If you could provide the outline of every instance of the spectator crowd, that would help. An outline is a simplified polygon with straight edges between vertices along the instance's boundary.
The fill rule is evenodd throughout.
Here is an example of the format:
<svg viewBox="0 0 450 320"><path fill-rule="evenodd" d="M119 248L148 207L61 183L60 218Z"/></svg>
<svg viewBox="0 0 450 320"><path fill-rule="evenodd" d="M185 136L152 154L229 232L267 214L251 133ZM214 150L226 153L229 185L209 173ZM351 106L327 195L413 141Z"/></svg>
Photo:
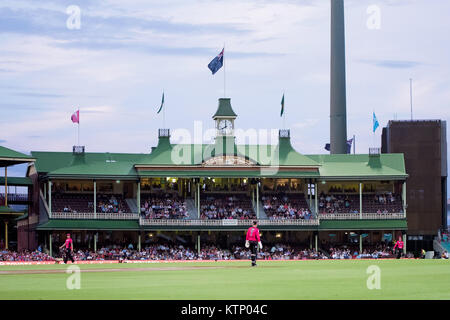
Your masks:
<svg viewBox="0 0 450 320"><path fill-rule="evenodd" d="M190 217L187 211L186 204L185 200L176 196L171 197L168 193L166 196L151 196L141 201L141 206L140 210L142 218L153 219L186 219Z"/></svg>

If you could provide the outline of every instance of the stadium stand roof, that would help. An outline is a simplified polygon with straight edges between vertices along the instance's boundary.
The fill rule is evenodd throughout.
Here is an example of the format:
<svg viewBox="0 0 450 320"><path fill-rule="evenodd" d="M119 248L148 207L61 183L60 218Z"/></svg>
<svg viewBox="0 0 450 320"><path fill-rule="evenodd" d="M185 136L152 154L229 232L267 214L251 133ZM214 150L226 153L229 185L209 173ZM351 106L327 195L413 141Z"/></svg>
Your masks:
<svg viewBox="0 0 450 320"><path fill-rule="evenodd" d="M135 180L139 177L203 177L207 176L222 177L263 177L320 178L338 180L362 179L371 180L393 179L404 180L407 176L405 169L403 154L379 154L375 157L365 154L303 155L296 151L291 144L289 137L280 138L278 145L234 145L234 137L217 137L215 144L170 144L170 136L160 136L158 144L149 154L105 153L90 153L76 154L69 152L32 152L32 156L36 158L36 170L40 173L46 173L49 177L123 179ZM216 164L215 159L220 159L223 155L230 156L240 159L241 163L236 165ZM227 143L232 143L228 153L222 150ZM263 171L264 166L279 170Z"/></svg>
<svg viewBox="0 0 450 320"><path fill-rule="evenodd" d="M8 175L7 180L8 186L31 186L33 185L32 180L28 177L9 177ZM0 185L4 185L5 183L5 177L0 177Z"/></svg>
<svg viewBox="0 0 450 320"><path fill-rule="evenodd" d="M1 146L0 147L0 167L2 167L14 165L18 164L32 162L36 160L32 157L27 155L8 148Z"/></svg>
<svg viewBox="0 0 450 320"><path fill-rule="evenodd" d="M139 230L139 220L87 220L62 219L51 219L37 226L37 230Z"/></svg>

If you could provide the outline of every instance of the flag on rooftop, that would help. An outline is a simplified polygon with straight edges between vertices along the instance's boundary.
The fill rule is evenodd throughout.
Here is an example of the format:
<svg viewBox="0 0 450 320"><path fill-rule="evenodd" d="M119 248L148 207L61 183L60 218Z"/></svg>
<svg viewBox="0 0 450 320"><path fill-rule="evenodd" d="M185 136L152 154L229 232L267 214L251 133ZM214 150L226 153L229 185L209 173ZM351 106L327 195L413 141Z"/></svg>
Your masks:
<svg viewBox="0 0 450 320"><path fill-rule="evenodd" d="M283 116L284 112L284 94L283 94L281 102L281 110L280 117Z"/></svg>
<svg viewBox="0 0 450 320"><path fill-rule="evenodd" d="M79 125L79 110L76 111L76 112L72 114L71 119L73 123L78 123Z"/></svg>
<svg viewBox="0 0 450 320"><path fill-rule="evenodd" d="M376 130L379 126L379 123L374 112L373 113L373 130L374 134Z"/></svg>
<svg viewBox="0 0 450 320"><path fill-rule="evenodd" d="M221 52L208 64L208 67L211 71L213 75L223 66L224 52L224 47Z"/></svg>
<svg viewBox="0 0 450 320"><path fill-rule="evenodd" d="M157 110L157 114L159 114L163 107L164 103L164 93L163 91L162 98L162 99L160 107L158 111Z"/></svg>

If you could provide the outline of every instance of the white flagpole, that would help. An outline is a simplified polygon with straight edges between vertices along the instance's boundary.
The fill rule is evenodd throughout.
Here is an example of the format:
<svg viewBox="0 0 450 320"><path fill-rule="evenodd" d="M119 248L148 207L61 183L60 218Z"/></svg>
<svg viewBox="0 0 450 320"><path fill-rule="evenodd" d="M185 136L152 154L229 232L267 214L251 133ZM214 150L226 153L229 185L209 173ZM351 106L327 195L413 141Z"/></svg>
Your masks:
<svg viewBox="0 0 450 320"><path fill-rule="evenodd" d="M283 91L283 129L286 129L285 121L286 113L285 102L284 97L285 99L285 94Z"/></svg>
<svg viewBox="0 0 450 320"><path fill-rule="evenodd" d="M80 119L79 115L80 113L80 109L79 107L78 114L78 146L80 145L79 140L80 125Z"/></svg>
<svg viewBox="0 0 450 320"><path fill-rule="evenodd" d="M224 98L226 98L226 76L225 59L225 44L224 42L223 51L223 59L224 75Z"/></svg>
<svg viewBox="0 0 450 320"><path fill-rule="evenodd" d="M163 92L164 101L162 106L163 110L163 126L164 130L166 128L165 125L165 108L166 110L165 105L165 98L164 89Z"/></svg>

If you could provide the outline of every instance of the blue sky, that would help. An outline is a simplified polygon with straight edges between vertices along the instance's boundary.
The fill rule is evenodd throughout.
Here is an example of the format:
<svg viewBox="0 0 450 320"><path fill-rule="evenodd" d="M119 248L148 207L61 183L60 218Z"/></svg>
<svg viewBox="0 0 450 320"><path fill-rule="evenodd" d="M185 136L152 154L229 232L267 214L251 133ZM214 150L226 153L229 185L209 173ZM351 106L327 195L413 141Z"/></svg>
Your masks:
<svg viewBox="0 0 450 320"><path fill-rule="evenodd" d="M201 121L204 129L213 127L212 116L217 107L217 99L223 96L223 68L213 77L206 65L225 46L226 79L227 93L238 116L236 126L245 129L276 129L281 127L280 102L284 91L285 95L286 126L290 128L294 147L303 154L327 153L323 147L329 140L330 5L328 0L228 1L147 1L141 0L113 1L37 1L3 0L0 4L0 145L27 153L33 150L70 151L77 138L76 126L71 123L70 116L77 108L81 109L80 142L90 152L148 152L157 142L157 129L162 127L162 115L156 115L163 89L166 103L166 126L172 129L184 128L192 132L194 121ZM346 43L348 136L356 135L356 153L367 153L369 147L380 145L381 128L391 119L410 119L409 79L414 78L414 119L447 119L450 112L450 46L448 42L450 2L439 0L346 0ZM78 5L81 11L81 29L69 30L66 25L68 17L66 10L69 5ZM381 12L380 29L367 28L368 8L375 4ZM372 133L372 110L376 113L380 126L374 137ZM24 174L23 166L10 170L15 174Z"/></svg>

